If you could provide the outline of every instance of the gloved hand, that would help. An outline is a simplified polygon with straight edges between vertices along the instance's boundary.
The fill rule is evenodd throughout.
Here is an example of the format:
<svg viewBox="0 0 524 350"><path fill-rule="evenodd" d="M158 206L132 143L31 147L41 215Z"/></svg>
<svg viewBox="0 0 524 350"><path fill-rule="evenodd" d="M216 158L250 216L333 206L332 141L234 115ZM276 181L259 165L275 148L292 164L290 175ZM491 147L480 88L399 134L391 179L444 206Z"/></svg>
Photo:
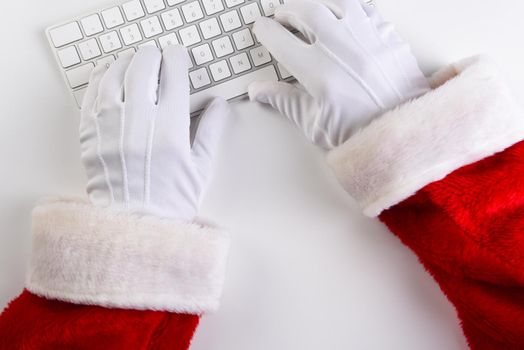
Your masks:
<svg viewBox="0 0 524 350"><path fill-rule="evenodd" d="M142 48L133 56L121 57L108 68L103 65L97 66L93 72L82 106L80 133L82 152L81 158L88 177L87 191L91 202L98 206L105 206L124 211L190 221L196 216L203 192L210 178L214 153L228 112L228 104L222 99L214 99L204 111L192 147L190 141L189 86L188 75L189 57L185 48L181 46L167 47L163 52L153 47Z"/></svg>
<svg viewBox="0 0 524 350"><path fill-rule="evenodd" d="M255 82L249 88L250 99L271 105L301 127L308 138L320 147L328 150L343 143L354 133L369 123L375 116L408 100L419 96L429 90L429 85L411 52L409 46L400 39L391 25L383 21L375 9L368 5L361 5L360 0L286 0L285 5L277 7L274 20L262 17L256 20L253 30L257 38L284 67L297 79L301 86L278 82ZM283 24L299 31L305 41L291 33Z"/></svg>

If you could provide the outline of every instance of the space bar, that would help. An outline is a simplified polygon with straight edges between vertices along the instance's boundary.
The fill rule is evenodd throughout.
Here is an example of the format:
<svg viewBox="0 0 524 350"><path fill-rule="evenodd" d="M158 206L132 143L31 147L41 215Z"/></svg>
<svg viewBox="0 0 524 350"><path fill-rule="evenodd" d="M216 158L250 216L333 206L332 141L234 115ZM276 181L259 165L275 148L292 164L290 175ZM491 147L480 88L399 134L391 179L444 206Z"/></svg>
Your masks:
<svg viewBox="0 0 524 350"><path fill-rule="evenodd" d="M248 90L249 84L255 81L277 81L278 79L275 69L273 65L270 65L263 68L230 80L205 90L194 93L190 96L190 111L193 113L203 109L215 97L221 97L227 100L245 94Z"/></svg>

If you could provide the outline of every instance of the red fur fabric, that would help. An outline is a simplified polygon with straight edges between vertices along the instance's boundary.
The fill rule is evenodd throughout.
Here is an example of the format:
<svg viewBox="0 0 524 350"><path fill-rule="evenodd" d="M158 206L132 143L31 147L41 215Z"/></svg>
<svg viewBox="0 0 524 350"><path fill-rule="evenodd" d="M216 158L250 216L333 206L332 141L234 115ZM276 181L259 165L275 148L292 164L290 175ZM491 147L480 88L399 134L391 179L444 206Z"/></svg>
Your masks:
<svg viewBox="0 0 524 350"><path fill-rule="evenodd" d="M25 290L18 298L11 302L7 309L0 316L0 349L50 349L159 349L182 350L188 349L191 339L199 321L199 316L155 311L146 311L115 309L111 309L94 306L77 305L38 297Z"/></svg>
<svg viewBox="0 0 524 350"><path fill-rule="evenodd" d="M380 218L400 239L416 253L429 272L433 275L443 291L456 308L465 334L472 349L497 350L524 349L524 141L500 153L476 163L459 169L442 180L429 185L410 198L383 213Z"/></svg>

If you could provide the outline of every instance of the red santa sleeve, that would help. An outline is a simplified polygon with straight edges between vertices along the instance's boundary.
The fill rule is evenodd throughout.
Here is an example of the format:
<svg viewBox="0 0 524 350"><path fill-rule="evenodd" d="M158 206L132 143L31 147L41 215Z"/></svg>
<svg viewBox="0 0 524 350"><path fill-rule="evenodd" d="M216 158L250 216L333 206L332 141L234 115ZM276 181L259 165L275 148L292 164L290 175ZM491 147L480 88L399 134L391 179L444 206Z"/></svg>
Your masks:
<svg viewBox="0 0 524 350"><path fill-rule="evenodd" d="M0 316L0 349L52 349L63 348L86 349L187 349L201 315L217 308L224 278L229 240L227 233L221 229L205 223L183 223L151 217L143 217L112 212L95 207L82 201L52 200L37 206L33 212L33 247L25 291L8 306Z"/></svg>
<svg viewBox="0 0 524 350"><path fill-rule="evenodd" d="M378 216L401 241L413 250L455 307L465 335L472 349L524 349L524 141L524 115L516 104L493 64L484 58L473 58L455 64L435 74L431 79L434 89L427 94L386 113L343 145L333 151L328 158L343 186L359 203L368 216Z"/></svg>

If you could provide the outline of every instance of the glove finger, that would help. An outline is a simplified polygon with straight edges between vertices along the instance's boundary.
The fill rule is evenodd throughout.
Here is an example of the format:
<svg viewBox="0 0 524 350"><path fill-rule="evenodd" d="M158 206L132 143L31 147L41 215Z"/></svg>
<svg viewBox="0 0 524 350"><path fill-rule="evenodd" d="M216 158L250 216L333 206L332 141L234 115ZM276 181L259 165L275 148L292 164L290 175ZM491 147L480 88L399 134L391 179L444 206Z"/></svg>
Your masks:
<svg viewBox="0 0 524 350"><path fill-rule="evenodd" d="M131 61L132 57L128 55L124 55L111 64L102 78L99 88L96 106L97 109L110 108L123 102L123 85L126 71Z"/></svg>
<svg viewBox="0 0 524 350"><path fill-rule="evenodd" d="M103 76L107 71L107 65L100 64L95 67L91 73L88 86L85 94L83 100L81 110L89 112L93 111L94 107L99 91L99 86Z"/></svg>
<svg viewBox="0 0 524 350"><path fill-rule="evenodd" d="M159 102L160 112L157 117L157 126L160 132L164 132L168 134L167 138L172 142L176 142L178 146L183 148L185 152L189 152L190 144L190 124L189 101L189 80L188 76L189 58L186 48L180 45L175 45L166 47L163 52L159 94Z"/></svg>
<svg viewBox="0 0 524 350"><path fill-rule="evenodd" d="M213 160L217 150L220 139L222 135L225 123L230 112L228 103L223 98L214 98L208 105L202 114L194 140L192 147L192 155L196 170L200 180L203 185L207 184L207 180L210 178L212 170Z"/></svg>
<svg viewBox="0 0 524 350"><path fill-rule="evenodd" d="M337 20L337 19L327 7L315 1L307 0L288 0L285 4L276 8L275 15L275 20L282 24L293 28L297 30L306 38L309 43L314 43L319 36L326 35L331 23Z"/></svg>
<svg viewBox="0 0 524 350"><path fill-rule="evenodd" d="M125 99L126 105L132 108L147 108L156 104L161 56L160 50L152 46L147 46L138 50L131 62L125 76Z"/></svg>
<svg viewBox="0 0 524 350"><path fill-rule="evenodd" d="M351 22L361 21L367 17L362 6L361 0L317 0L329 9L337 18L345 20Z"/></svg>
<svg viewBox="0 0 524 350"><path fill-rule="evenodd" d="M308 89L313 86L315 86L315 82L321 79L318 74L311 74L311 62L310 58L313 57L314 51L311 46L295 36L281 24L275 20L264 17L258 18L253 27L253 31L257 38L280 63L304 86Z"/></svg>

